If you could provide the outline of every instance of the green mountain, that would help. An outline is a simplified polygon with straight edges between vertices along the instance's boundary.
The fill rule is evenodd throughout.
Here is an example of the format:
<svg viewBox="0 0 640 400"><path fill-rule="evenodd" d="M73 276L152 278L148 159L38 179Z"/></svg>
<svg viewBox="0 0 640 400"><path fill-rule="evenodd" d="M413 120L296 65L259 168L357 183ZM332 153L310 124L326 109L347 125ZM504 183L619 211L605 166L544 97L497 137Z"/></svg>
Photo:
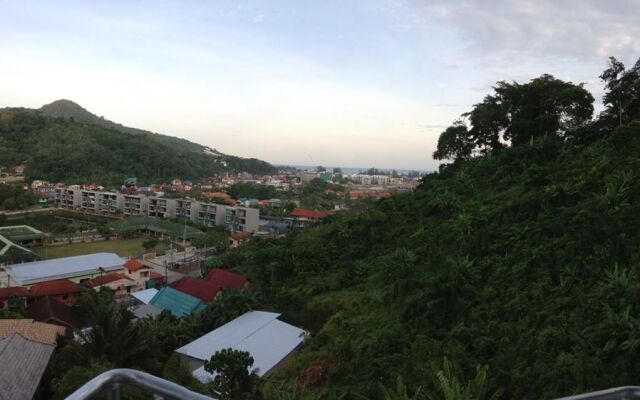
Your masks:
<svg viewBox="0 0 640 400"><path fill-rule="evenodd" d="M264 297L265 306L284 312L284 318L311 331L310 339L292 364L270 381L287 380L303 383L317 398L422 399L488 399L490 394L502 390L504 399L535 399L552 398L609 387L638 384L640 367L640 91L626 90L622 100L610 91L621 84L606 80L605 111L593 120L592 97L580 86L543 76L524 84L500 82L495 91L473 108L471 121L461 122L443 133L438 151L460 157L427 177L413 194L392 196L359 214L339 214L324 223L277 240L256 240L220 256L212 266L230 267L249 275ZM484 390L468 382L476 375L476 366L489 366ZM635 89L640 88L640 74L618 77ZM444 395L457 386L470 389L469 396ZM398 376L406 384L395 390ZM453 367L442 368L445 357ZM498 135L497 140L486 140L485 136Z"/></svg>
<svg viewBox="0 0 640 400"><path fill-rule="evenodd" d="M193 180L225 172L246 172L258 174L272 174L277 170L265 161L227 155L186 140L123 126L94 115L75 103L67 100L59 100L36 110L20 108L10 108L0 109L0 168L26 163L27 179L44 179L55 182L79 183L96 181L105 184L121 183L126 176L136 176L142 182L160 182L178 178Z"/></svg>

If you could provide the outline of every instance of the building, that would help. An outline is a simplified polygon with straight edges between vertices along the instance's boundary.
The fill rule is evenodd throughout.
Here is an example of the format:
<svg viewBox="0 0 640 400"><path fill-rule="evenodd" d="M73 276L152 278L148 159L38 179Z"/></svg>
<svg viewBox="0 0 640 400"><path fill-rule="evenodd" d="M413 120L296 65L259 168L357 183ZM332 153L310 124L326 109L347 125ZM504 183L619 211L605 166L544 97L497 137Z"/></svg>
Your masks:
<svg viewBox="0 0 640 400"><path fill-rule="evenodd" d="M206 277L206 280L217 285L222 289L232 289L249 288L250 284L248 278L244 276L228 271L221 269L214 269L209 271Z"/></svg>
<svg viewBox="0 0 640 400"><path fill-rule="evenodd" d="M169 287L164 287L158 291L158 292L149 303L150 304L162 310L168 310L177 317L180 318L188 315L195 311L203 310L206 306L204 302L197 298Z"/></svg>
<svg viewBox="0 0 640 400"><path fill-rule="evenodd" d="M214 300L216 296L220 293L221 287L206 280L196 279L189 276L186 276L170 285L171 287L181 292L197 298L203 302L208 303Z"/></svg>
<svg viewBox="0 0 640 400"><path fill-rule="evenodd" d="M17 245L5 237L0 234L0 267L15 264L32 262L37 260L38 256L30 250L22 246Z"/></svg>
<svg viewBox="0 0 640 400"><path fill-rule="evenodd" d="M33 285L30 290L30 296L36 299L42 297L50 297L54 300L70 306L76 304L78 298L80 293L80 287L75 283L67 279L59 279L44 282Z"/></svg>
<svg viewBox="0 0 640 400"><path fill-rule="evenodd" d="M15 225L13 226L6 226L0 227L0 234L9 240L21 246L34 246L41 245L45 236L44 233L28 225Z"/></svg>
<svg viewBox="0 0 640 400"><path fill-rule="evenodd" d="M230 248L234 248L248 241L251 236L251 232L232 232L229 236L229 244Z"/></svg>
<svg viewBox="0 0 640 400"><path fill-rule="evenodd" d="M159 291L155 288L151 288L143 290L132 293L132 296L141 304L149 304L153 298L158 292Z"/></svg>
<svg viewBox="0 0 640 400"><path fill-rule="evenodd" d="M61 326L65 328L67 336L70 336L71 332L76 328L77 324L76 319L73 314L70 307L63 304L55 300L48 296L44 296L35 299L27 306L26 311L27 316L35 321L47 323Z"/></svg>
<svg viewBox="0 0 640 400"><path fill-rule="evenodd" d="M209 359L218 351L229 348L236 350L249 352L254 360L253 368L257 369L257 374L261 377L269 374L282 364L304 344L306 331L278 320L280 314L276 313L256 311L250 311L188 344L175 351L184 359L191 372L197 379L205 383L214 377L204 370L204 362Z"/></svg>
<svg viewBox="0 0 640 400"><path fill-rule="evenodd" d="M210 227L225 225L229 231L244 231L253 232L259 229L259 210L255 208L214 203L202 202L190 199L169 199L141 194L117 193L82 189L78 186L56 188L56 195L58 206L62 208L101 214L121 214L127 217L145 216L168 219L187 219Z"/></svg>
<svg viewBox="0 0 640 400"><path fill-rule="evenodd" d="M125 271L125 275L130 279L134 281L136 285L131 291L136 291L145 289L148 281L151 279L152 268L145 265L140 261L135 259L131 259L124 264L123 267Z"/></svg>
<svg viewBox="0 0 640 400"><path fill-rule="evenodd" d="M105 287L113 291L116 298L120 298L125 296L132 291L132 287L136 287L136 282L124 274L116 272L96 277L83 282L82 285L87 288L94 289L95 291L99 291Z"/></svg>
<svg viewBox="0 0 640 400"><path fill-rule="evenodd" d="M4 399L19 400L31 400L35 395L55 348L54 344L46 344L30 340L16 332L0 340L0 363L4 366L0 371L0 380L3 384L0 387L0 398Z"/></svg>
<svg viewBox="0 0 640 400"><path fill-rule="evenodd" d="M122 271L125 260L114 253L95 253L91 254L39 261L12 265L5 267L12 286L22 286L26 287L38 283L60 279L69 279L74 282L78 283L93 278L106 272Z"/></svg>
<svg viewBox="0 0 640 400"><path fill-rule="evenodd" d="M30 296L30 292L26 289L22 287L8 287L4 288L0 288L0 307L5 310L9 308L9 298L15 298L19 299L23 306L27 306L27 300Z"/></svg>

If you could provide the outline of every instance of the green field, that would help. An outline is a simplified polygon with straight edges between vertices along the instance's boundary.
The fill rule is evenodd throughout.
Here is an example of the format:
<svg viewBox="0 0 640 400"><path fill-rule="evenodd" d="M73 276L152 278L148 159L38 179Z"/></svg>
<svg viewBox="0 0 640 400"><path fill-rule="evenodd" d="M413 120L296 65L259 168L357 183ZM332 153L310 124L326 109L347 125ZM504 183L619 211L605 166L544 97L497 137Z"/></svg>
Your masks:
<svg viewBox="0 0 640 400"><path fill-rule="evenodd" d="M44 247L35 247L31 249L42 258L57 258L88 254L100 252L114 252L123 257L138 257L147 252L143 248L142 243L149 238L143 237L139 238L108 240L85 243L78 243L54 246L49 246L46 252ZM168 246L165 242L161 242L156 246L155 251L159 253L163 252Z"/></svg>

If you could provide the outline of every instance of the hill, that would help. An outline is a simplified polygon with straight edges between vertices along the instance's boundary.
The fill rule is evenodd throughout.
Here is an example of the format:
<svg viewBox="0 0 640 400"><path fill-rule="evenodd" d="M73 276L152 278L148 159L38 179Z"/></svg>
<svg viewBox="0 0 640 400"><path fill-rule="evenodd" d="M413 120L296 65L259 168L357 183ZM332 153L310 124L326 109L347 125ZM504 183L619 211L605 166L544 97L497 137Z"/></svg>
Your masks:
<svg viewBox="0 0 640 400"><path fill-rule="evenodd" d="M318 398L455 398L442 395L443 387L455 386L454 378L465 388L479 365L488 365L487 394L501 390L505 399L552 398L610 387L637 384L640 373L640 251L640 174L640 92L623 100L629 106L621 113L609 93L605 97L606 112L594 119L582 117L592 102L581 87L545 75L528 83L500 87L472 110L476 115L495 105L489 116L458 124L444 132L438 150L457 150L458 160L425 177L421 186L412 194L392 196L358 215L337 215L322 224L277 240L258 240L224 254L210 266L228 266L249 275L269 307L284 312L284 318L311 331L311 339L292 365L272 380L304 382ZM408 389L404 395L380 397L380 384L392 390L400 376ZM500 140L474 148L482 134L500 134ZM455 367L441 372L445 356ZM454 397L462 399L488 399L488 395ZM480 128L504 125L498 132ZM516 142L505 142L502 135L508 133ZM633 83L640 88L640 74Z"/></svg>
<svg viewBox="0 0 640 400"><path fill-rule="evenodd" d="M0 168L26 163L27 179L43 179L55 182L80 183L97 181L106 184L118 184L127 176L136 176L143 183L168 181L177 177L194 180L224 172L246 172L258 174L274 173L276 169L266 162L255 159L247 159L220 153L203 146L181 139L123 126L96 116L73 102L62 100L44 106L38 110L19 108L0 109Z"/></svg>

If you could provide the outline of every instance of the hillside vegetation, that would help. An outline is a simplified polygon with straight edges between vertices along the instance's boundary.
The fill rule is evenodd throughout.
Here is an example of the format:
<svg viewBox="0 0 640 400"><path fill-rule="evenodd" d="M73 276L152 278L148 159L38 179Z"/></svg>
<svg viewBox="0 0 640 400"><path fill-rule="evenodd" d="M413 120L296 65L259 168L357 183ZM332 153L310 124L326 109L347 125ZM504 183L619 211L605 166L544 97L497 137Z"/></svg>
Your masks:
<svg viewBox="0 0 640 400"><path fill-rule="evenodd" d="M322 394L334 399L347 393L349 398L378 398L381 385L393 389L399 376L406 385L406 395L384 398L419 398L426 393L440 393L426 398L447 398L443 392L447 379L436 378L446 356L462 386L476 374L476 366L488 366L487 394L502 390L504 399L543 399L640 382L640 186L640 63L628 71L614 59L603 77L607 89L604 112L593 120L593 98L584 88L546 75L526 83L499 83L495 91L461 120L442 134L436 156L457 159L424 178L422 185L412 194L392 196L358 215L337 215L329 221L279 240L255 240L220 257L215 264L235 268L248 274L259 288L266 304L284 312L284 318L311 331L311 339L290 367L271 380L290 379L307 384L310 396ZM622 85L627 85L623 92L615 92Z"/></svg>
<svg viewBox="0 0 640 400"><path fill-rule="evenodd" d="M105 120L105 124L96 124L92 118L80 118L84 113L76 111L68 115L69 108L59 108L59 103L55 109L45 107L46 113L36 110L9 108L0 110L0 167L11 167L26 162L27 179L43 179L54 182L76 183L97 182L108 184L120 183L128 176L135 176L143 183L162 182L177 178L194 180L223 172L246 172L259 174L274 173L276 168L263 161L226 155L214 156L204 154L202 146L180 139L139 130L133 130ZM58 117L49 116L54 110ZM93 116L99 123L99 117Z"/></svg>

